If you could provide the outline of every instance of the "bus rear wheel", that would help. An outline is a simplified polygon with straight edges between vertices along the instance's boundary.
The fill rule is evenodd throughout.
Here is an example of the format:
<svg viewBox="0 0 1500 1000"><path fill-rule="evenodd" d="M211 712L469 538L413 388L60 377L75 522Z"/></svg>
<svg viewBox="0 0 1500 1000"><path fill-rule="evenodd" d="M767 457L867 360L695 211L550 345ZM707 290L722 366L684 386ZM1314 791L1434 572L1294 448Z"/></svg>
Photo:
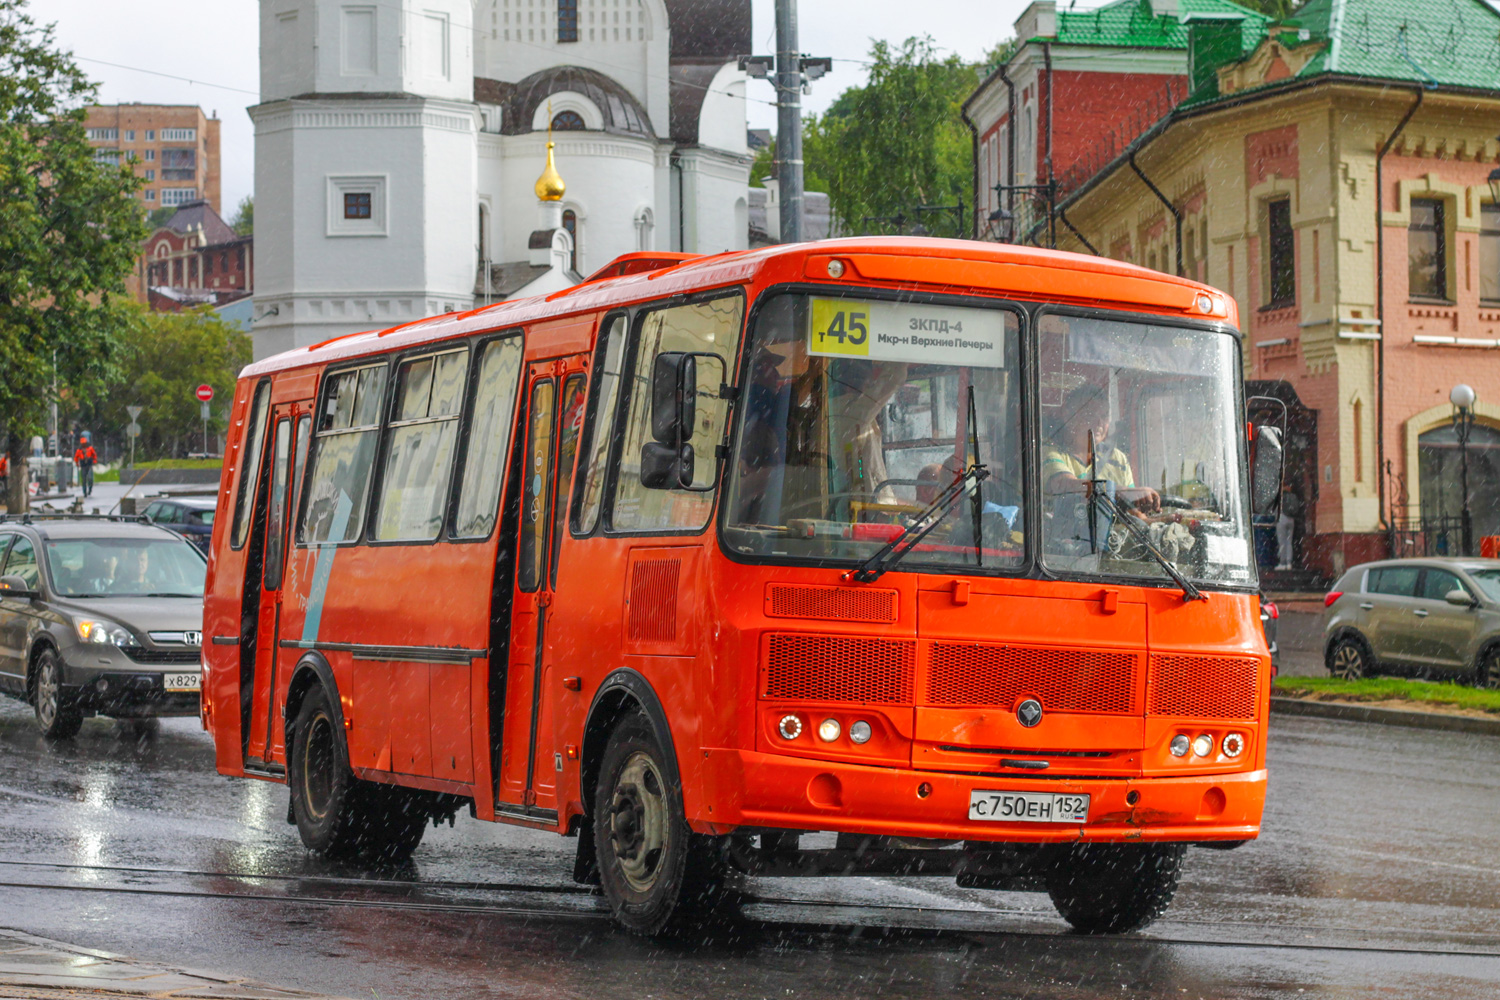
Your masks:
<svg viewBox="0 0 1500 1000"><path fill-rule="evenodd" d="M667 780L667 759L648 720L638 713L621 720L611 735L602 760L593 816L600 882L616 922L631 932L647 936L686 930L685 919L718 910L732 899L728 867L718 861L710 839L693 833L686 822L680 790Z"/></svg>
<svg viewBox="0 0 1500 1000"><path fill-rule="evenodd" d="M354 858L380 864L395 864L405 861L420 843L428 817L417 797L405 789L358 780L351 769L343 731L334 715L327 692L319 685L308 692L298 712L290 756L288 774L293 816L304 845L316 853L333 858Z"/></svg>
<svg viewBox="0 0 1500 1000"><path fill-rule="evenodd" d="M1144 928L1165 912L1177 888L1186 847L1180 844L1145 845L1137 844L1089 844L1070 847L1055 863L1046 879L1048 893L1060 915L1077 930L1086 933L1122 933Z"/></svg>

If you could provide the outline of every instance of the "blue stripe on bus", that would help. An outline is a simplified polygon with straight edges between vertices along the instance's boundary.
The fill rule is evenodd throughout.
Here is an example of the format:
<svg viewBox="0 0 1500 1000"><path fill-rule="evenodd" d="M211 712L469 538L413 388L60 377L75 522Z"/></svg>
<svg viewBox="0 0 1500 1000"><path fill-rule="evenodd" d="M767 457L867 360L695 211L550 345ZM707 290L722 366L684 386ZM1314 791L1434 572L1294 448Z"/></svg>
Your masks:
<svg viewBox="0 0 1500 1000"><path fill-rule="evenodd" d="M333 567L334 559L338 551L336 546L329 545L320 549L310 586L302 636L302 642L316 642L318 639L327 588ZM346 492L340 491L327 538L344 539L353 504Z"/></svg>

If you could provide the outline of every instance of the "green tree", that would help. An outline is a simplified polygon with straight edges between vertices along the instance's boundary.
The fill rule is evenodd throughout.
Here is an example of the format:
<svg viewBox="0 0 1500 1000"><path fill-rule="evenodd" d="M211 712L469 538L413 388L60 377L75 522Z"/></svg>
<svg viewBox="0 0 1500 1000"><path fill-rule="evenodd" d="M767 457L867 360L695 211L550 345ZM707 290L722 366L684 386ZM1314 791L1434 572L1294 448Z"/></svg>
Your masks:
<svg viewBox="0 0 1500 1000"><path fill-rule="evenodd" d="M136 305L119 349L118 375L99 395L68 413L70 423L118 446L129 447L125 432L129 419L126 406L138 405L144 408L139 420L143 430L136 446L136 460L182 457L203 447L200 405L193 392L199 384L208 384L216 390L209 423L210 436L216 436L226 430L228 410L238 372L252 360L251 337L207 308L184 312L152 312Z"/></svg>
<svg viewBox="0 0 1500 1000"><path fill-rule="evenodd" d="M240 202L237 208L236 214L230 225L239 236L253 235L253 213L254 209L253 198L247 195Z"/></svg>
<svg viewBox="0 0 1500 1000"><path fill-rule="evenodd" d="M130 166L96 163L83 126L85 106L93 100L96 88L57 45L51 27L38 27L27 12L25 0L0 0L0 262L0 418L8 435L10 512L26 510L28 437L42 432L54 384L83 399L96 392L110 376L128 305L124 286L146 233L143 217L132 196L139 186Z"/></svg>
<svg viewBox="0 0 1500 1000"><path fill-rule="evenodd" d="M877 40L871 47L872 64L867 85L846 91L824 115L809 118L803 135L807 174L826 185L835 218L844 232L893 232L891 224L863 220L903 215L914 225L913 207L972 201L972 138L960 115L960 106L979 83L981 67L953 55L940 59L931 38L910 38L896 47ZM921 221L935 235L967 236L969 221L950 212L925 215Z"/></svg>
<svg viewBox="0 0 1500 1000"><path fill-rule="evenodd" d="M177 206L163 206L152 210L147 215L147 227L152 232L163 227L177 213Z"/></svg>

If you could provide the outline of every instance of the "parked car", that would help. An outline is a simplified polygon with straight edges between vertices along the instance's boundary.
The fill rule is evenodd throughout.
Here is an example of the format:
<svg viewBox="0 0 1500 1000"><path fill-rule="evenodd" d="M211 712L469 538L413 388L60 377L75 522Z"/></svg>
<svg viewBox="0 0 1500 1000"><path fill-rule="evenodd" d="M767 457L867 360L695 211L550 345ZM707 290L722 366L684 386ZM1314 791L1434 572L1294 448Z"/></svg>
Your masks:
<svg viewBox="0 0 1500 1000"><path fill-rule="evenodd" d="M1278 634L1279 612L1278 606L1263 593L1261 597L1260 613L1264 634L1271 660L1272 677L1279 675L1279 651L1277 639Z"/></svg>
<svg viewBox="0 0 1500 1000"><path fill-rule="evenodd" d="M0 518L0 690L32 703L41 732L52 739L74 736L85 717L96 714L135 720L198 713L201 678L201 622L206 560L200 551L173 532L133 517L25 516Z"/></svg>
<svg viewBox="0 0 1500 1000"><path fill-rule="evenodd" d="M1345 573L1324 598L1325 663L1333 676L1354 679L1384 670L1406 673L1466 675L1485 687L1500 687L1500 559L1424 558L1383 561L1359 565Z"/></svg>
<svg viewBox="0 0 1500 1000"><path fill-rule="evenodd" d="M216 506L215 497L200 498L178 498L153 500L142 513L147 520L176 532L205 552L209 545Z"/></svg>

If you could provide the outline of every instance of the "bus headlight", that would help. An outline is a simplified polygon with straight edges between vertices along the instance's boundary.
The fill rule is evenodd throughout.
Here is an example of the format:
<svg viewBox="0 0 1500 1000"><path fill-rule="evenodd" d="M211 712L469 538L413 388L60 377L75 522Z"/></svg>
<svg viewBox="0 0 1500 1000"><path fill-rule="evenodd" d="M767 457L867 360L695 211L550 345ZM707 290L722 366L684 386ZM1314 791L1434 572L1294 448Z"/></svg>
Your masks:
<svg viewBox="0 0 1500 1000"><path fill-rule="evenodd" d="M1193 740L1192 747L1195 756L1202 757L1208 756L1212 752L1214 740L1209 734L1202 734Z"/></svg>
<svg viewBox="0 0 1500 1000"><path fill-rule="evenodd" d="M841 734L842 730L840 723L836 719L828 718L821 723L818 728L818 736L822 741L831 743L837 740Z"/></svg>
<svg viewBox="0 0 1500 1000"><path fill-rule="evenodd" d="M872 736L872 727L867 721L859 720L851 724L849 731L849 738L853 743L862 745L868 742Z"/></svg>
<svg viewBox="0 0 1500 1000"><path fill-rule="evenodd" d="M1171 741L1169 747L1171 754L1176 757L1183 757L1187 755L1190 747L1190 740L1188 736L1184 734L1178 734Z"/></svg>

